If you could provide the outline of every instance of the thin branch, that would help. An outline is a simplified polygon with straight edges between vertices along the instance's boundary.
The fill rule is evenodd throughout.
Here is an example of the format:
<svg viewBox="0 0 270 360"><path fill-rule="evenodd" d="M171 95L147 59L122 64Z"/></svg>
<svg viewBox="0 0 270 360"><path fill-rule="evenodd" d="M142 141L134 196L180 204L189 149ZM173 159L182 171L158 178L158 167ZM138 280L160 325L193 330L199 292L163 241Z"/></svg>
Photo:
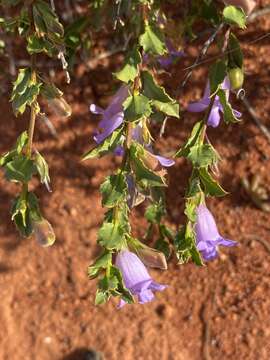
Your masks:
<svg viewBox="0 0 270 360"><path fill-rule="evenodd" d="M260 17L264 16L270 13L270 5L268 5L263 8L253 12L253 13L249 15L248 20L248 22L252 22L256 20L259 16Z"/></svg>
<svg viewBox="0 0 270 360"><path fill-rule="evenodd" d="M246 97L240 99L242 100L244 106L245 106L250 115L252 119L267 139L270 144L270 133L266 126L262 124L260 120L252 106L250 104Z"/></svg>
<svg viewBox="0 0 270 360"><path fill-rule="evenodd" d="M197 58L192 66L190 71L188 72L183 81L181 87L183 88L186 84L187 82L190 78L192 74L194 69L201 61L205 56L210 46L213 42L215 39L217 35L222 29L224 25L224 23L223 23L219 25L212 34L207 40L204 44Z"/></svg>

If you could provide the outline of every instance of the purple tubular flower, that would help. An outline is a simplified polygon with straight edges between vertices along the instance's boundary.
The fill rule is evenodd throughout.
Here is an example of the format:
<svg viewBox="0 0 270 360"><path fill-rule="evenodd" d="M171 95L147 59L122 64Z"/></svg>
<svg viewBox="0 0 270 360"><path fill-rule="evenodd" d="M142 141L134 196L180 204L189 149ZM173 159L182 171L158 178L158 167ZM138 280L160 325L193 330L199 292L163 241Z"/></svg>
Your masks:
<svg viewBox="0 0 270 360"><path fill-rule="evenodd" d="M219 233L217 227L214 217L205 205L199 205L196 210L197 216L197 220L195 226L197 248L200 252L204 260L207 261L214 259L218 256L218 246L220 245L229 247L233 246L237 244L237 242L223 238Z"/></svg>
<svg viewBox="0 0 270 360"><path fill-rule="evenodd" d="M140 259L133 253L127 250L123 250L118 253L116 260L116 265L120 270L122 274L124 283L126 287L133 295L138 296L138 300L140 304L143 304L152 301L154 297L153 291L163 291L167 286L156 283L151 277L148 272L146 268ZM126 304L125 301L121 300L118 306L120 308Z"/></svg>
<svg viewBox="0 0 270 360"><path fill-rule="evenodd" d="M210 96L210 88L209 81L208 81L205 89L204 94L202 99L196 102L193 102L188 105L187 110L191 112L201 112L206 110L210 104L211 101ZM210 126L214 127L214 128L218 126L220 122L220 114L223 113L223 108L221 102L220 104L219 96L216 95L215 98L211 111L208 118L207 125ZM225 92L227 100L228 102L230 91L230 82L228 78L229 77L226 77L221 87ZM242 114L236 110L233 109L234 115L238 118L239 118L243 115Z"/></svg>
<svg viewBox="0 0 270 360"><path fill-rule="evenodd" d="M94 104L90 104L90 112L96 115L101 115L102 118L98 126L101 131L97 133L94 137L95 142L98 144L102 143L107 137L111 135L113 131L117 129L124 121L123 104L128 95L128 86L121 86L114 96L109 106L105 110L98 106Z"/></svg>

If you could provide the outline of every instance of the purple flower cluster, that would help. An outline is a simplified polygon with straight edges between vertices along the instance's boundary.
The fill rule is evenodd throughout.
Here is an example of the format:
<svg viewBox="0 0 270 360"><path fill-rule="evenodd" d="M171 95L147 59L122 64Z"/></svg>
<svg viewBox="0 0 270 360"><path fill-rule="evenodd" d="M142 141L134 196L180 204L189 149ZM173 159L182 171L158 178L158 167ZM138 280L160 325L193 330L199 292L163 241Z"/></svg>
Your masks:
<svg viewBox="0 0 270 360"><path fill-rule="evenodd" d="M116 92L111 102L105 110L98 106L94 104L90 104L90 112L96 115L101 115L101 120L98 125L99 131L96 132L94 139L97 144L100 144L107 138L118 128L123 124L124 120L123 103L128 96L129 90L128 86L124 85ZM139 123L133 130L132 137L133 139L143 145L148 151L153 152L151 145L144 143L142 132L142 127ZM174 165L174 161L158 155L155 156L162 166L167 167ZM122 146L117 146L115 150L115 154L121 156L124 154L124 150Z"/></svg>
<svg viewBox="0 0 270 360"><path fill-rule="evenodd" d="M162 291L168 286L159 284L152 279L142 261L133 253L127 250L122 250L117 255L115 264L120 270L122 274L123 280L125 286L133 295L138 297L139 304L143 304L151 301L154 299L154 295L153 291ZM118 306L119 308L123 307L127 303L123 300L121 300Z"/></svg>
<svg viewBox="0 0 270 360"><path fill-rule="evenodd" d="M238 244L234 241L230 240L224 238L219 234L215 220L213 216L206 206L201 204L196 208L197 218L195 228L196 238L197 244L197 248L200 252L204 260L207 261L214 259L218 256L218 246L222 245L223 246L230 247Z"/></svg>
<svg viewBox="0 0 270 360"><path fill-rule="evenodd" d="M202 99L196 102L193 102L188 105L187 110L191 112L201 112L206 110L210 104L211 103L210 92L210 88L209 81L208 81L205 89L204 94ZM223 113L223 107L221 103L220 102L219 96L215 95L215 100L208 118L207 125L215 128L219 125L220 121L220 114ZM226 77L221 87L225 92L227 101L229 100L230 90L230 82L228 78L229 77ZM236 110L233 109L234 115L238 118L239 118L243 115L242 114Z"/></svg>

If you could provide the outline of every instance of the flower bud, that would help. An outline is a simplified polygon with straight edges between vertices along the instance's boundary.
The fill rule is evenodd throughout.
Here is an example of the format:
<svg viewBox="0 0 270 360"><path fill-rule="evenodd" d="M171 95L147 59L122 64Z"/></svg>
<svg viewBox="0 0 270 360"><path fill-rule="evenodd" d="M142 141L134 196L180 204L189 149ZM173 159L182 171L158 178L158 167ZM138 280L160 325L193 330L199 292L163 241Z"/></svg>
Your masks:
<svg viewBox="0 0 270 360"><path fill-rule="evenodd" d="M38 244L44 247L47 247L53 245L55 241L55 234L53 229L51 225L46 219L42 218L42 220L38 221L34 221L32 225L33 225L33 229L36 240Z"/></svg>
<svg viewBox="0 0 270 360"><path fill-rule="evenodd" d="M232 90L236 90L242 88L244 80L244 77L243 70L238 67L237 67L230 69L229 74L230 83L231 87Z"/></svg>
<svg viewBox="0 0 270 360"><path fill-rule="evenodd" d="M70 106L63 97L57 97L53 98L47 99L49 105L56 114L57 115L61 117L68 117L71 115L72 111Z"/></svg>
<svg viewBox="0 0 270 360"><path fill-rule="evenodd" d="M160 269L165 270L167 269L167 264L165 255L161 252L152 248L145 246L146 247L137 248L136 251L139 257L146 266Z"/></svg>

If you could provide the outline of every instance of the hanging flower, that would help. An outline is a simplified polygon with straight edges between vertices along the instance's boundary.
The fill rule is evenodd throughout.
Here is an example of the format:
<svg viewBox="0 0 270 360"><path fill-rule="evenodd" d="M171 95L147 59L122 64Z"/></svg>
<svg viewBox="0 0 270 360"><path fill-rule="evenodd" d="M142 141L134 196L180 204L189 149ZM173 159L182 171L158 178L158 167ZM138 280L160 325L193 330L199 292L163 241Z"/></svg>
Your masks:
<svg viewBox="0 0 270 360"><path fill-rule="evenodd" d="M94 104L90 104L90 112L97 115L101 115L102 118L98 126L100 131L97 132L94 138L97 144L100 144L115 131L118 127L122 125L124 120L123 103L128 95L128 86L123 85L117 92L113 98L111 103L105 110L98 106ZM145 142L143 138L143 130L140 124L133 128L132 133L132 138L136 141L143 145L148 151L153 152L151 145ZM173 166L175 161L158 155L154 155L162 166L167 167ZM114 151L115 155L124 156L124 148L119 144Z"/></svg>
<svg viewBox="0 0 270 360"><path fill-rule="evenodd" d="M229 247L233 246L237 244L237 242L223 238L219 233L217 227L214 217L205 205L199 205L196 210L197 216L197 220L195 226L197 248L200 252L204 260L206 261L214 259L218 256L218 247L220 245Z"/></svg>
<svg viewBox="0 0 270 360"><path fill-rule="evenodd" d="M137 296L140 304L143 304L151 301L154 299L154 295L153 291L163 291L167 286L156 283L151 277L148 272L146 268L140 259L133 253L127 250L123 250L117 255L115 264L120 270L122 274L125 287L133 294L131 295ZM126 304L124 300L121 300L118 307L121 308Z"/></svg>
<svg viewBox="0 0 270 360"><path fill-rule="evenodd" d="M208 81L205 89L204 94L202 99L196 102L193 102L188 105L187 110L191 112L201 112L206 110L209 106L211 102L210 93L210 88L209 81ZM220 122L220 114L223 113L223 107L221 103L220 104L219 96L216 95L215 98L214 102L207 121L207 125L210 126L214 127L214 128L218 126ZM230 88L230 82L228 78L229 77L226 77L223 82L222 86L221 87L225 92L226 97L227 101L229 100ZM234 114L237 118L241 118L242 114L236 110L233 109Z"/></svg>
<svg viewBox="0 0 270 360"><path fill-rule="evenodd" d="M100 131L93 137L97 144L101 143L108 137L122 124L124 120L123 103L128 96L128 86L122 85L113 97L111 102L105 110L98 106L94 104L90 104L90 112L96 115L101 115L102 117L101 121L100 121L98 126Z"/></svg>

